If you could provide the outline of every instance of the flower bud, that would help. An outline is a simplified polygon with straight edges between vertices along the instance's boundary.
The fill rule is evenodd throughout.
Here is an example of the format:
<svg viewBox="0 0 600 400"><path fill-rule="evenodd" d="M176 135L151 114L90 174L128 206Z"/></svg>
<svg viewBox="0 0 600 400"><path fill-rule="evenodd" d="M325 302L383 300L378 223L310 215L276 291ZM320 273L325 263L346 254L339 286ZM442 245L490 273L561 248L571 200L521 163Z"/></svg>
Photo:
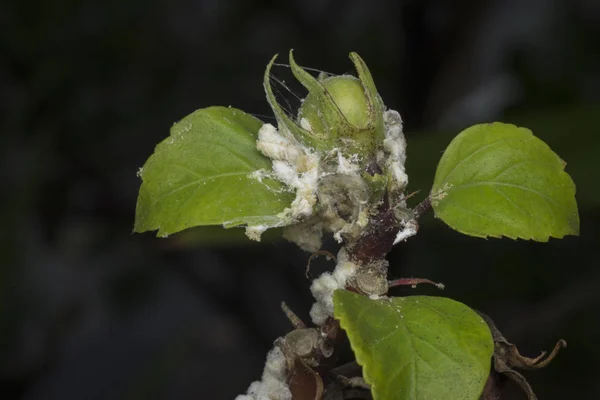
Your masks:
<svg viewBox="0 0 600 400"><path fill-rule="evenodd" d="M352 76L344 75L346 76L335 76L324 79L322 84L331 99L337 106L339 110L348 123L357 128L367 128L369 124L369 108L363 87L358 79ZM298 114L298 119L302 127L303 118L308 122L311 130L320 131L327 129L323 120L324 119L319 109L320 101L317 94L313 92L308 94L301 107Z"/></svg>
<svg viewBox="0 0 600 400"><path fill-rule="evenodd" d="M278 120L279 127L304 144L317 150L330 151L336 149L346 157L356 156L362 160L372 159L384 139L383 124L384 105L376 89L370 73L363 61L356 53L351 53L350 57L354 63L358 74L358 78L347 75L329 77L322 79L317 79L296 64L292 52L290 52L290 66L295 77L309 92L298 112L295 120L284 112L282 108L277 102L270 86L270 70L275 59L266 68L264 84L268 99Z"/></svg>

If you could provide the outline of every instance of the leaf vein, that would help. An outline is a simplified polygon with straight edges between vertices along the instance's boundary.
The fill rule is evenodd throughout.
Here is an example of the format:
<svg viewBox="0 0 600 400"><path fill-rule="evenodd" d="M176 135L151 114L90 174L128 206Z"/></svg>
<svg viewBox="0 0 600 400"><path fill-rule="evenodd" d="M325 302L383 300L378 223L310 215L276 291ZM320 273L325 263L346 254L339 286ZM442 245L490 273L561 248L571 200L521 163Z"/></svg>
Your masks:
<svg viewBox="0 0 600 400"><path fill-rule="evenodd" d="M427 345L441 354L448 359L453 363L459 367L461 369L463 368L462 365L453 358L440 347L432 344L432 343L417 335L414 335L414 337Z"/></svg>
<svg viewBox="0 0 600 400"><path fill-rule="evenodd" d="M482 151L488 148L498 144L498 143L507 141L507 139L506 138L502 138L479 148L460 160L460 161L456 163L452 169L446 175L442 181L442 183L446 183L448 179L455 171L460 165Z"/></svg>
<svg viewBox="0 0 600 400"><path fill-rule="evenodd" d="M182 186L176 188L164 194L157 199L156 199L154 203L157 204L165 198L170 196L193 185L198 185L203 182L210 180L215 180L221 178L235 176L244 175L244 176L248 175L248 172L236 172L234 173L227 173L219 174L203 178L198 179Z"/></svg>
<svg viewBox="0 0 600 400"><path fill-rule="evenodd" d="M495 185L500 186L511 187L535 194L543 198L554 205L558 205L556 201L550 197L545 194L531 188L516 184L505 182L483 181L478 181L480 182L475 182L468 184L458 186L453 189L462 189L466 188L479 186L486 185L494 186Z"/></svg>
<svg viewBox="0 0 600 400"><path fill-rule="evenodd" d="M511 198L498 188L494 186L492 186L494 190L504 198L510 203L514 205L517 209L533 220L534 219L533 215L526 210L521 206L512 200Z"/></svg>

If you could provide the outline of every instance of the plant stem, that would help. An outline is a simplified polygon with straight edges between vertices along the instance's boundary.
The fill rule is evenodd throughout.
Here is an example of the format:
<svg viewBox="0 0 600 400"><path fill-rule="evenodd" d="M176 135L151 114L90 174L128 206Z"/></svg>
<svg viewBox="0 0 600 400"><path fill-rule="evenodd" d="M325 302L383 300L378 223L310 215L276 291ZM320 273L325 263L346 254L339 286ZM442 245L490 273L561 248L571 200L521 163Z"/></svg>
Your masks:
<svg viewBox="0 0 600 400"><path fill-rule="evenodd" d="M402 224L395 218L394 211L385 199L383 203L379 208L376 214L372 216L365 230L365 234L358 239L355 243L347 245L348 251L351 257L358 263L365 266L384 259L391 250L396 235Z"/></svg>
<svg viewBox="0 0 600 400"><path fill-rule="evenodd" d="M420 219L421 217L432 209L431 197L427 196L424 200L412 209L414 216L416 220Z"/></svg>

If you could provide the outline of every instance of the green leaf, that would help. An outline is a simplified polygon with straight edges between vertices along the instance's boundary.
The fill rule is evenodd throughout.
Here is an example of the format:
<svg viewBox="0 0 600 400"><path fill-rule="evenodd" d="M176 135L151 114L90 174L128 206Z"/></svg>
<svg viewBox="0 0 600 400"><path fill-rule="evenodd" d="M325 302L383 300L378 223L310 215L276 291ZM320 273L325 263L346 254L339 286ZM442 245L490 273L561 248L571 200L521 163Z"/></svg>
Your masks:
<svg viewBox="0 0 600 400"><path fill-rule="evenodd" d="M337 290L334 294L334 314L347 334L358 363L362 366L365 381L370 384L374 399L427 400L446 400L450 399L475 400L479 398L489 374L494 345L488 326L479 315L463 304L447 298L423 296L415 296L374 300L346 290Z"/></svg>
<svg viewBox="0 0 600 400"><path fill-rule="evenodd" d="M143 181L138 198L134 231L140 232L158 229L158 235L163 236L196 226L222 224L227 227L244 224L276 226L281 223L277 215L291 204L294 196L279 181L263 178L261 182L248 176L256 170L271 170L271 162L256 149L257 132L262 125L261 121L237 109L222 107L211 107L196 111L171 127L171 135L159 144L140 172Z"/></svg>
<svg viewBox="0 0 600 400"><path fill-rule="evenodd" d="M448 146L439 163L431 192L433 207L437 217L459 232L478 237L502 237L530 239L547 242L550 237L561 238L566 235L577 235L579 231L579 220L575 194L575 186L569 175L564 171L565 163L543 142L534 136L530 130L502 123L476 125L461 132Z"/></svg>

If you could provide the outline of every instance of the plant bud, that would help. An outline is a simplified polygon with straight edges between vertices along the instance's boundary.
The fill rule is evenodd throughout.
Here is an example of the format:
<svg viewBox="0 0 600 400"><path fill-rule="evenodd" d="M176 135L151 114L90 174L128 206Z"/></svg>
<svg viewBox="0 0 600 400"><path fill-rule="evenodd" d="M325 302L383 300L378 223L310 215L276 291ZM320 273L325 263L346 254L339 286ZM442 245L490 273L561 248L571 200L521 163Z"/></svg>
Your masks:
<svg viewBox="0 0 600 400"><path fill-rule="evenodd" d="M298 112L296 120L286 114L273 95L269 77L274 58L269 65L265 73L264 83L268 100L274 110L280 128L304 144L318 150L330 151L337 149L346 157L356 156L361 160L373 159L384 138L383 123L384 105L376 89L370 73L363 61L357 54L351 52L350 57L354 63L359 77L346 75L317 79L295 63L292 52L290 52L290 66L296 79L308 90L308 94Z"/></svg>
<svg viewBox="0 0 600 400"><path fill-rule="evenodd" d="M327 78L321 82L327 94L336 105L348 123L357 128L367 128L369 124L369 108L366 96L363 88L359 80L355 77L346 75ZM324 132L328 127L325 126L322 115L319 109L320 102L317 94L313 93L308 94L299 110L298 119L302 127L302 119L305 118L310 125L311 130Z"/></svg>

